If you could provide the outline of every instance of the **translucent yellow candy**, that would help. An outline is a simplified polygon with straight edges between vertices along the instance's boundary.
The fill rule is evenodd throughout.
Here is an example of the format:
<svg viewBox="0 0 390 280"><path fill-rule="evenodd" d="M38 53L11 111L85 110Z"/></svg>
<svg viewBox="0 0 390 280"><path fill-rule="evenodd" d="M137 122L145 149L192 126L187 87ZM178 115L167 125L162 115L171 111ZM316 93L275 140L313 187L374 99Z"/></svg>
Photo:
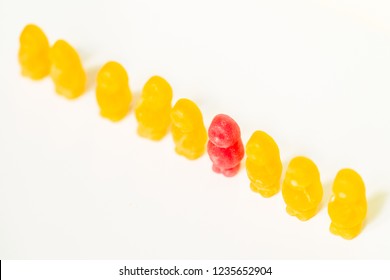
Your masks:
<svg viewBox="0 0 390 280"><path fill-rule="evenodd" d="M132 96L128 83L128 76L126 71L121 64L114 62L107 62L100 70L97 77L96 96L100 111L100 115L113 121L118 121L125 117L129 110Z"/></svg>
<svg viewBox="0 0 390 280"><path fill-rule="evenodd" d="M367 203L364 182L358 173L351 169L342 169L337 174L333 184L333 192L328 207L328 212L331 219L330 231L334 234L342 237L346 239L352 239L358 235L361 231L362 227L367 211Z"/></svg>
<svg viewBox="0 0 390 280"><path fill-rule="evenodd" d="M176 145L175 150L177 154L184 156L189 159L195 159L204 154L206 148L207 134L203 121L202 113L201 112L195 103L190 100L184 98L177 101L171 112L172 128L172 134L175 145Z"/></svg>
<svg viewBox="0 0 390 280"><path fill-rule="evenodd" d="M270 197L276 194L280 188L280 181L282 170L282 164L278 147L274 140L266 133L262 131L255 131L249 140L246 145L246 166L247 174L251 182L250 187L253 191L258 193L265 197Z"/></svg>
<svg viewBox="0 0 390 280"><path fill-rule="evenodd" d="M85 90L86 86L86 74L82 66L79 56L75 50L68 43L63 40L58 40L50 50L50 57L52 65L50 74L53 81L55 85L56 92L61 95L70 99L79 97Z"/></svg>
<svg viewBox="0 0 390 280"><path fill-rule="evenodd" d="M50 71L50 64L49 54L50 48L48 40L46 36L43 32L38 26L32 24L28 24L23 30L20 36L20 47L18 55L22 75L30 78L36 80L41 79L48 75Z"/></svg>
<svg viewBox="0 0 390 280"><path fill-rule="evenodd" d="M287 206L286 210L290 215L295 216L300 220L305 221L311 218L317 213L319 204L320 204L323 196L323 189L320 180L320 174L315 164L310 159L303 157L296 157L290 161L282 187L282 192L284 200Z"/></svg>
<svg viewBox="0 0 390 280"><path fill-rule="evenodd" d="M163 138L168 131L171 122L170 118L172 95L172 88L166 80L158 76L154 76L148 80L144 86L140 99L135 109L135 113L138 124L138 129L137 131L140 136L154 140L159 140Z"/></svg>

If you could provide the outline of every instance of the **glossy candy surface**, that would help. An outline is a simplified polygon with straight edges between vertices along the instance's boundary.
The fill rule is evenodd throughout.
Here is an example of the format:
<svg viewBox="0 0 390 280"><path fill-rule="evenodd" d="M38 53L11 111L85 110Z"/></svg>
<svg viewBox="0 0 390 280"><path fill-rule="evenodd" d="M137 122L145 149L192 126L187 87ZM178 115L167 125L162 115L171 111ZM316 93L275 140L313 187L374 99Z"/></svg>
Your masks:
<svg viewBox="0 0 390 280"><path fill-rule="evenodd" d="M140 99L135 109L135 113L138 124L138 129L137 131L140 136L154 140L160 140L167 134L171 121L170 117L172 96L173 95L171 87L167 81L161 77L157 76L154 76L148 80L144 86Z"/></svg>
<svg viewBox="0 0 390 280"><path fill-rule="evenodd" d="M183 98L177 101L177 102L172 109L171 113L172 127L171 129L173 138L175 145L175 150L177 154L184 156L189 159L195 159L204 154L206 148L207 134L204 124L202 114L197 105L191 100Z"/></svg>
<svg viewBox="0 0 390 280"><path fill-rule="evenodd" d="M22 75L30 78L36 80L41 79L45 77L50 73L50 69L51 63L49 57L50 46L47 38L43 31L37 26L32 24L28 24L23 30L20 36L20 47L18 55L19 62L21 67L21 71Z"/></svg>
<svg viewBox="0 0 390 280"><path fill-rule="evenodd" d="M100 111L100 115L113 121L118 121L125 117L129 110L132 96L128 83L128 76L126 71L121 64L114 62L107 62L100 70L97 77L96 96Z"/></svg>
<svg viewBox="0 0 390 280"><path fill-rule="evenodd" d="M58 40L53 46L50 51L50 58L52 63L50 75L55 85L55 89L58 94L70 99L76 98L82 94L85 90L86 86L86 74L81 63L79 56L75 50L68 43L63 40Z"/></svg>
<svg viewBox="0 0 390 280"><path fill-rule="evenodd" d="M242 142L240 129L237 123L230 117L224 114L220 114L215 116L208 130L208 134L209 140L207 146L207 150L210 158L213 164L212 168L214 172L221 173L226 176L229 177L236 175L240 167L240 163L244 156L244 147Z"/></svg>
<svg viewBox="0 0 390 280"><path fill-rule="evenodd" d="M255 131L249 140L246 145L246 168L248 177L251 181L250 188L264 197L270 197L276 194L280 188L280 181L282 170L282 164L278 147L274 140L266 133L262 131Z"/></svg>
<svg viewBox="0 0 390 280"><path fill-rule="evenodd" d="M319 204L320 204L323 196L323 189L320 180L320 175L316 165L309 159L305 157L295 157L290 162L288 166L285 178L283 182L282 189L283 198L287 206L286 210L290 215L295 216L300 220L305 221L311 218L317 213Z"/></svg>
<svg viewBox="0 0 390 280"><path fill-rule="evenodd" d="M333 184L332 193L333 191L328 207L328 212L331 219L330 231L334 234L342 237L346 239L352 239L358 235L361 231L367 211L367 203L364 182L358 173L351 169L342 169L337 174Z"/></svg>

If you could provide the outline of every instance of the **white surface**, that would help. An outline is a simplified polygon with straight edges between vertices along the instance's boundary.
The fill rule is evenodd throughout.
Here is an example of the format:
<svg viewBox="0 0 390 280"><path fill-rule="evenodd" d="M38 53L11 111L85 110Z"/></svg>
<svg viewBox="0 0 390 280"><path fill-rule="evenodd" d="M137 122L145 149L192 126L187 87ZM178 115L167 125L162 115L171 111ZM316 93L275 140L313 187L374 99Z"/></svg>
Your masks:
<svg viewBox="0 0 390 280"><path fill-rule="evenodd" d="M386 1L161 1L90 1L0 1L0 254L0 258L328 258L390 258L389 158L390 154L390 8ZM148 77L157 74L165 77L174 89L174 101L182 97L191 98L200 105L207 127L216 113L228 113L240 124L244 143L255 129L268 131L279 144L284 165L295 155L307 155L318 164L325 190L324 205L317 216L305 223L287 215L281 194L267 200L250 191L244 168L234 179L213 174L208 156L193 162L175 155L170 135L157 144L136 136L136 122L133 113L116 125L100 117L93 90L93 78L98 68L108 60L118 60L129 72L131 90L138 95ZM17 61L18 37L24 26L31 22L38 24L47 34L51 43L60 38L68 40L79 51L91 81L88 92L78 100L70 102L55 94L51 80L33 82L20 76ZM352 242L330 235L326 203L330 193L330 184L338 170L344 167L355 168L366 182L369 210L367 224L362 234Z"/></svg>

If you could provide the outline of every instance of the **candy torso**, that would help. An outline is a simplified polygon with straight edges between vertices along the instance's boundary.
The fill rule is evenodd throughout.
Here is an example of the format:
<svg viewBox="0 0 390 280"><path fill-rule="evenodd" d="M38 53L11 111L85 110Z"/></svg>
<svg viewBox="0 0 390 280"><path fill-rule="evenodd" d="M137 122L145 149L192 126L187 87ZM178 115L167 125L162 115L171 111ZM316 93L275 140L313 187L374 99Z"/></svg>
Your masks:
<svg viewBox="0 0 390 280"><path fill-rule="evenodd" d="M279 191L280 187L280 181L282 170L282 164L278 147L274 140L266 133L262 131L255 131L249 140L246 145L246 166L247 174L251 182L250 186L253 191L258 193L265 197L271 197Z"/></svg>
<svg viewBox="0 0 390 280"><path fill-rule="evenodd" d="M240 163L244 156L244 147L241 138L240 128L234 120L226 115L220 114L215 116L209 128L208 133L209 140L207 146L207 150L210 158L213 164L213 171L217 173L221 173L226 176L229 177L236 175L239 170Z"/></svg>
<svg viewBox="0 0 390 280"><path fill-rule="evenodd" d="M43 32L38 26L32 24L28 24L23 30L20 36L20 47L18 55L22 75L36 80L41 79L45 77L49 74L51 65L49 57L49 53L50 49L49 42L46 36Z"/></svg>
<svg viewBox="0 0 390 280"><path fill-rule="evenodd" d="M171 122L170 118L172 95L172 89L166 80L158 76L154 76L148 80L143 89L141 97L136 107L135 112L138 123L138 129L137 131L140 136L154 140L159 140L163 138L168 131Z"/></svg>
<svg viewBox="0 0 390 280"><path fill-rule="evenodd" d="M201 112L195 103L190 100L184 98L177 101L171 112L172 128L171 127L173 139L175 143L175 151L180 155L182 155L189 159L195 159L204 154L206 148L207 134L203 121L202 113Z"/></svg>
<svg viewBox="0 0 390 280"><path fill-rule="evenodd" d="M285 179L284 179L282 187L282 192L284 200L287 206L286 210L289 214L298 218L303 221L307 220L314 216L318 212L318 207L321 202L323 194L323 189L320 180L320 174L315 164L310 159L303 157L297 157L292 159L288 166Z"/></svg>
<svg viewBox="0 0 390 280"><path fill-rule="evenodd" d="M128 83L128 76L126 71L123 66L116 62L107 62L100 70L97 77L96 96L98 104L100 108L100 115L113 121L118 121L125 117L129 110L132 96Z"/></svg>
<svg viewBox="0 0 390 280"><path fill-rule="evenodd" d="M81 61L76 51L68 43L63 40L58 40L53 46L50 51L50 56L52 64L51 69L51 76L53 81L55 85L56 92L61 95L69 99L76 98L82 94L85 90L86 84L86 74L82 66Z"/></svg>
<svg viewBox="0 0 390 280"><path fill-rule="evenodd" d="M333 234L338 235L346 239L351 239L355 237L360 233L367 211L367 203L364 182L358 173L351 169L342 169L337 174L333 184L332 193L333 191L328 207L328 212L331 219L331 223L330 230Z"/></svg>

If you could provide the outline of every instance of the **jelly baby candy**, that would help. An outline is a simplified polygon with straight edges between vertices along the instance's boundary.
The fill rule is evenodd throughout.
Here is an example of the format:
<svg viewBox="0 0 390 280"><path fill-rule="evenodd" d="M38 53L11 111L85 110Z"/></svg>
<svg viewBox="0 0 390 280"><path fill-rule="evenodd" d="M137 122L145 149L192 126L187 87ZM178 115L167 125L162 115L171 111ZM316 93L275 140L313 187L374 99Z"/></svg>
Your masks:
<svg viewBox="0 0 390 280"><path fill-rule="evenodd" d="M172 128L171 127L173 139L176 145L175 150L177 154L184 156L189 159L195 159L204 154L206 148L207 134L203 121L202 113L201 112L195 103L190 100L184 98L177 101L171 112Z"/></svg>
<svg viewBox="0 0 390 280"><path fill-rule="evenodd" d="M50 64L49 54L50 48L48 40L46 36L43 32L38 26L32 24L28 24L23 30L20 36L20 47L18 55L19 61L21 68L21 72L23 76L29 77L35 80L41 79L48 75L50 71Z"/></svg>
<svg viewBox="0 0 390 280"><path fill-rule="evenodd" d="M56 92L61 95L70 99L75 98L79 96L84 92L86 85L86 74L83 68L79 57L77 53L68 43L63 40L58 40L50 50L50 57L52 65L50 74L55 85Z"/></svg>
<svg viewBox="0 0 390 280"><path fill-rule="evenodd" d="M240 129L237 123L230 117L224 114L220 114L215 116L208 130L208 135L209 139L207 147L208 153L213 164L212 168L214 172L221 173L226 176L229 177L236 175L239 170L240 163L244 156L244 147L242 142Z"/></svg>
<svg viewBox="0 0 390 280"><path fill-rule="evenodd" d="M166 134L170 125L170 118L172 95L172 88L166 80L158 76L154 76L148 80L144 86L140 99L135 109L135 113L138 124L138 129L137 131L140 136L154 140L161 140Z"/></svg>
<svg viewBox="0 0 390 280"><path fill-rule="evenodd" d="M97 76L96 96L98 104L100 108L100 115L113 121L119 121L128 113L132 97L128 83L128 76L126 71L121 64L114 62L107 62L100 70Z"/></svg>
<svg viewBox="0 0 390 280"><path fill-rule="evenodd" d="M322 199L323 193L322 185L321 185L319 172L315 164L310 159L303 157L295 157L290 161L282 187L282 193L284 200L287 205L286 210L290 215L295 216L302 221L306 221L315 215Z"/></svg>
<svg viewBox="0 0 390 280"><path fill-rule="evenodd" d="M249 140L246 145L246 166L247 174L251 182L250 186L253 191L258 193L265 197L271 197L279 191L280 187L280 181L282 170L282 165L278 146L272 138L266 133L262 131L255 131Z"/></svg>
<svg viewBox="0 0 390 280"><path fill-rule="evenodd" d="M367 211L367 205L364 182L358 173L351 169L342 169L337 174L333 184L333 192L328 207L328 212L331 219L330 231L334 234L342 237L346 239L352 239L360 233Z"/></svg>

